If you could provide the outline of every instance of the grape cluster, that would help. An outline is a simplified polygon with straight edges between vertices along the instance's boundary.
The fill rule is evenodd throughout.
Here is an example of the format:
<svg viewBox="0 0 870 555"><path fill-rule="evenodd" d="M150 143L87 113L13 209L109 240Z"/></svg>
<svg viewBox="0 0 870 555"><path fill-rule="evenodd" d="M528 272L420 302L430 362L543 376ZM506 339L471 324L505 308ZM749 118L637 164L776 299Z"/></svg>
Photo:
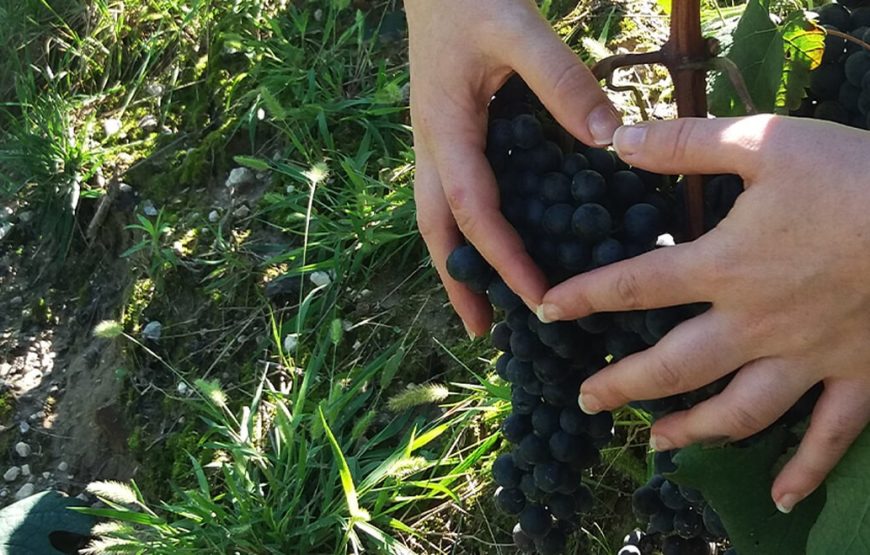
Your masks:
<svg viewBox="0 0 870 555"><path fill-rule="evenodd" d="M829 33L826 37L822 64L812 72L808 95L793 115L803 116L832 121L863 129L870 129L870 52L859 44ZM858 7L853 3L849 3L853 10L842 3L833 3L824 6L818 10L818 23L827 29L847 34L865 43L870 43L870 7Z"/></svg>
<svg viewBox="0 0 870 555"><path fill-rule="evenodd" d="M638 520L646 524L647 535L659 536L661 540L661 550L664 555L710 555L712 544L720 543L727 539L727 533L718 515L712 507L706 503L701 493L694 489L682 487L663 477L660 473L676 470L670 458L671 453L658 453L656 459L657 474L644 485L636 490L632 497L632 506ZM642 555L649 553L638 549L637 554Z"/></svg>
<svg viewBox="0 0 870 555"><path fill-rule="evenodd" d="M502 511L519 519L512 536L523 553L563 553L569 533L577 527L579 516L592 507L592 493L582 483L584 474L600 460L600 450L613 436L612 414L585 415L576 404L581 382L608 364L653 345L678 322L697 313L697 307L594 315L571 322L542 323L469 244L455 249L446 261L449 275L478 292L485 293L502 318L492 329L491 342L502 353L495 364L498 375L511 385L511 414L502 422L501 432L512 448L495 459L492 470L497 489L494 502ZM669 178L629 167L607 150L587 147L578 143L548 118L524 84L513 81L497 94L491 106L487 154L500 189L503 214L524 241L528 252L553 284L589 270L656 249L659 237L678 228L677 197Z"/></svg>

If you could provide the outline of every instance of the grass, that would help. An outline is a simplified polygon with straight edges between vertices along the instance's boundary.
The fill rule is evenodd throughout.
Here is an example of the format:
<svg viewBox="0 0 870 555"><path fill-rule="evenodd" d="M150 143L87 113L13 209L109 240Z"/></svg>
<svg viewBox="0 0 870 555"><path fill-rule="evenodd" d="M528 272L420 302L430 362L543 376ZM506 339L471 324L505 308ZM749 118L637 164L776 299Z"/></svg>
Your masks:
<svg viewBox="0 0 870 555"><path fill-rule="evenodd" d="M506 386L493 376L491 347L467 340L458 321L451 316L417 234L411 184L414 170L407 106L408 73L396 2L379 1L357 10L347 1L305 2L118 0L48 2L0 0L0 202L35 212L34 225L19 226L10 239L33 248L43 281L62 275L79 289L110 260L125 259L126 274L112 277L126 293L109 316L121 324L107 334L125 345L124 402L135 427L127 445L143 466L132 485L94 487L109 508L90 511L109 520L99 527L94 552L183 553L509 552L511 520L494 513L487 467L502 447L496 426L508 409ZM578 537L586 553L613 554L632 523L627 494L648 475L642 436L650 422L630 409L617 415L618 442L604 451L604 463L588 478L598 502ZM108 240L112 227L92 246L83 235L115 174L157 207L157 217L118 210L120 245ZM609 9L595 30L571 18L565 35L614 38L619 16ZM248 187L230 191L223 185L231 169L248 168L256 178ZM143 326L154 319L164 324L157 343L140 340ZM570 2L547 2L552 18L569 13Z"/></svg>

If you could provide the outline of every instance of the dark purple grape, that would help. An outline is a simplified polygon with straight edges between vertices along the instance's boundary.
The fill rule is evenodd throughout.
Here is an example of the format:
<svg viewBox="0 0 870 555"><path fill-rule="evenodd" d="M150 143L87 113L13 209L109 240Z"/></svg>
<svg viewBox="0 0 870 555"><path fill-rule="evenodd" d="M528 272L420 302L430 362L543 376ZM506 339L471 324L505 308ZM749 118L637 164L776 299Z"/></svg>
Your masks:
<svg viewBox="0 0 870 555"><path fill-rule="evenodd" d="M588 244L594 244L608 237L611 231L612 225L612 221L609 211L599 204L591 203L587 203L582 205L576 209L572 217L572 229L575 235Z"/></svg>
<svg viewBox="0 0 870 555"><path fill-rule="evenodd" d="M518 489L509 489L501 487L496 490L495 497L495 502L498 508L508 515L518 515L524 509L526 502L526 496Z"/></svg>
<svg viewBox="0 0 870 555"><path fill-rule="evenodd" d="M519 516L519 521L522 531L531 537L536 539L544 537L550 530L552 526L552 516L543 506L534 504L528 504Z"/></svg>
<svg viewBox="0 0 870 555"><path fill-rule="evenodd" d="M500 322L492 328L491 335L491 342L494 348L503 352L510 352L510 339L512 332L505 322Z"/></svg>
<svg viewBox="0 0 870 555"><path fill-rule="evenodd" d="M508 453L503 453L497 457L492 466L492 473L494 481L499 485L506 488L514 488L518 487L523 473L520 469L516 467L512 454Z"/></svg>
<svg viewBox="0 0 870 555"><path fill-rule="evenodd" d="M516 547L524 554L531 554L535 553L536 549L534 540L522 530L521 526L518 522L514 527L512 534L513 541Z"/></svg>
<svg viewBox="0 0 870 555"><path fill-rule="evenodd" d="M534 432L541 437L549 438L554 433L559 430L559 423L560 409L551 405L546 404L542 404L532 413L532 424Z"/></svg>
<svg viewBox="0 0 870 555"><path fill-rule="evenodd" d="M538 436L533 434L529 434L521 441L518 448L524 458L532 463L537 465L545 463L551 460L549 446L547 440Z"/></svg>
<svg viewBox="0 0 870 555"><path fill-rule="evenodd" d="M502 422L501 429L502 433L508 441L515 444L519 444L523 438L532 433L531 417L527 414L521 414L515 413L510 415Z"/></svg>
<svg viewBox="0 0 870 555"><path fill-rule="evenodd" d="M579 172L573 176L571 187L571 192L573 199L580 203L597 203L604 199L607 191L606 181L600 173L592 170L585 170Z"/></svg>

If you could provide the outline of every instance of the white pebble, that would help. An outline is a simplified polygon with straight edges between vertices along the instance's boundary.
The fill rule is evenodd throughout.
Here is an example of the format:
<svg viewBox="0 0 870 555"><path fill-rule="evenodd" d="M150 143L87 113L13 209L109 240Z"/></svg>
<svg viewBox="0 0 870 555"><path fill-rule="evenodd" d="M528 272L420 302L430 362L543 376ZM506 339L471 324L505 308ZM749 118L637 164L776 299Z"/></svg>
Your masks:
<svg viewBox="0 0 870 555"><path fill-rule="evenodd" d="M3 477L6 482L12 482L18 479L21 474L21 469L16 466L12 466L4 473Z"/></svg>
<svg viewBox="0 0 870 555"><path fill-rule="evenodd" d="M176 389L179 395L185 395L188 393L189 389L186 383L180 381L177 385Z"/></svg>
<svg viewBox="0 0 870 555"><path fill-rule="evenodd" d="M35 490L35 486L31 483L27 483L22 486L15 494L15 499L20 501L34 494Z"/></svg>
<svg viewBox="0 0 870 555"><path fill-rule="evenodd" d="M26 421L21 421L19 424L19 429L21 434L26 434L31 428L30 424Z"/></svg>
<svg viewBox="0 0 870 555"><path fill-rule="evenodd" d="M220 220L220 215L218 211L216 210L212 210L208 215L208 219L210 223L215 223Z"/></svg>
<svg viewBox="0 0 870 555"><path fill-rule="evenodd" d="M20 457L25 458L29 456L32 452L32 448L26 442L20 442L15 445L15 451Z"/></svg>
<svg viewBox="0 0 870 555"><path fill-rule="evenodd" d="M330 276L327 272L323 271L315 271L310 274L310 280L314 285L319 287L329 285L332 281Z"/></svg>
<svg viewBox="0 0 870 555"><path fill-rule="evenodd" d="M231 188L249 184L255 182L255 176L253 171L247 168L239 167L231 171L225 183L226 188Z"/></svg>
<svg viewBox="0 0 870 555"><path fill-rule="evenodd" d="M109 118L103 121L103 128L106 136L111 136L116 134L121 131L122 126L122 122L115 118Z"/></svg>
<svg viewBox="0 0 870 555"><path fill-rule="evenodd" d="M283 347L285 352L290 353L294 352L298 346L299 338L299 334L293 333L285 336L283 343Z"/></svg>
<svg viewBox="0 0 870 555"><path fill-rule="evenodd" d="M159 212L155 205L154 205L153 201L149 200L145 200L142 204L143 213L147 216L152 217L157 216Z"/></svg>
<svg viewBox="0 0 870 555"><path fill-rule="evenodd" d="M157 341L160 339L162 332L162 323L156 320L148 323L144 328L142 334L144 338L153 341Z"/></svg>
<svg viewBox="0 0 870 555"><path fill-rule="evenodd" d="M25 464L21 466L21 472L22 476L27 477L31 476L31 470L29 464Z"/></svg>
<svg viewBox="0 0 870 555"><path fill-rule="evenodd" d="M61 462L60 462L57 468L61 473L66 473L69 469L69 465L67 462L63 461Z"/></svg>
<svg viewBox="0 0 870 555"><path fill-rule="evenodd" d="M46 471L42 473L42 478L47 481L48 480L50 479L51 475L51 473Z"/></svg>

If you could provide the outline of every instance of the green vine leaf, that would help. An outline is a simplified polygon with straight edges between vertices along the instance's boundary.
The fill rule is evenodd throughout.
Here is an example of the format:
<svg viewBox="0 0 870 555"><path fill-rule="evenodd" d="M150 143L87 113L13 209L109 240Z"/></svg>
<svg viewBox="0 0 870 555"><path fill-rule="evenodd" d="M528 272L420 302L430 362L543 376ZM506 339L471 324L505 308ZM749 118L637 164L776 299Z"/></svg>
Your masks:
<svg viewBox="0 0 870 555"><path fill-rule="evenodd" d="M778 460L787 447L788 433L780 428L767 432L767 437L747 447L730 446L710 448L694 446L681 450L674 459L678 466L677 472L666 476L679 484L700 490L708 502L719 514L738 553L757 555L774 555L806 553L818 553L805 550L808 535L824 504L826 495L824 486L796 506L789 515L778 512L769 494Z"/></svg>
<svg viewBox="0 0 870 555"><path fill-rule="evenodd" d="M781 81L776 100L776 110L787 113L799 107L801 101L806 95L805 91L810 81L810 72L821 65L825 42L825 30L806 18L804 12L797 12L780 29L784 50L784 61Z"/></svg>
<svg viewBox="0 0 870 555"><path fill-rule="evenodd" d="M751 98L759 112L785 112L796 107L805 94L804 90L809 81L809 72L820 64L823 52L825 32L806 18L803 12L795 13L779 28L771 19L769 9L769 0L750 0L734 32L732 45L726 55L740 69ZM719 74L715 79L709 100L711 113L720 116L734 116L745 115L745 109L727 76Z"/></svg>
<svg viewBox="0 0 870 555"><path fill-rule="evenodd" d="M827 478L826 483L828 500L810 533L806 552L815 555L831 555L849 553L867 552L870 541L870 498L867 494L870 489L870 474L867 470L870 459L870 428L867 428L859 437L838 465Z"/></svg>

